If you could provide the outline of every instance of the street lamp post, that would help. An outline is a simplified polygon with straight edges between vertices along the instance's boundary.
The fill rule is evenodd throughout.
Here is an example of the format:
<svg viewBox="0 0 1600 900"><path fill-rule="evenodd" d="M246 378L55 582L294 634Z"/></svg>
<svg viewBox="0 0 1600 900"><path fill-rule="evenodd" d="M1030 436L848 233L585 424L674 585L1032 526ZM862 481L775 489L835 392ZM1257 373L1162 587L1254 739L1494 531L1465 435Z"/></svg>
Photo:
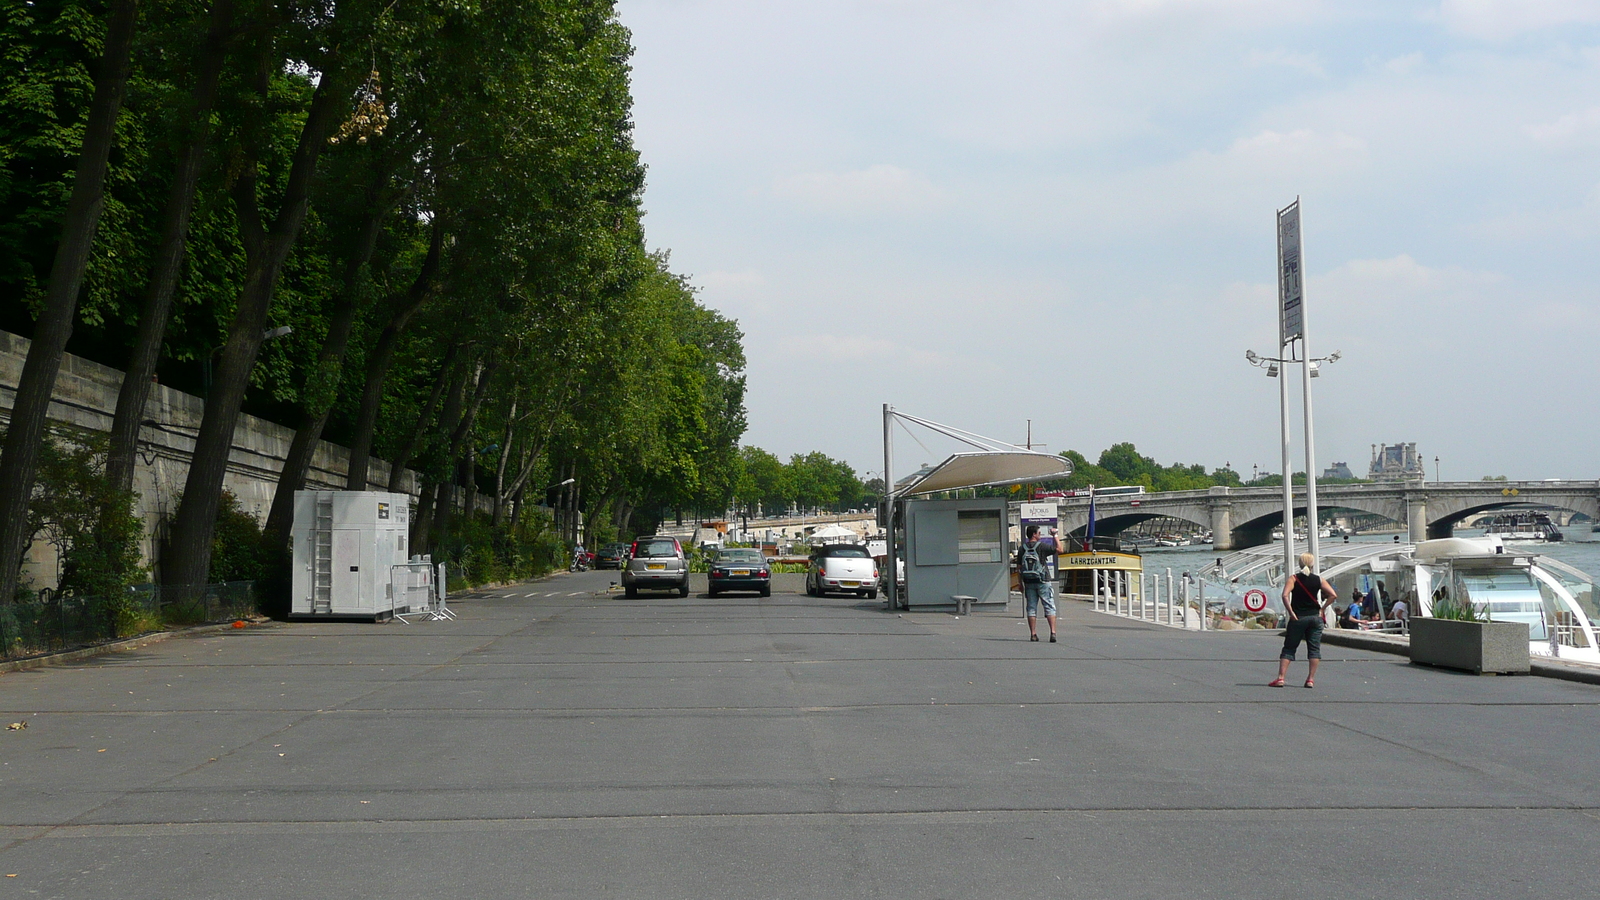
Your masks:
<svg viewBox="0 0 1600 900"><path fill-rule="evenodd" d="M1309 378L1320 377L1320 364L1337 362L1342 354L1337 351L1326 357L1310 359L1296 359L1292 353L1282 357L1262 357L1250 350L1244 355L1251 365L1265 369L1268 376L1279 380L1281 457L1283 476L1284 568L1286 578L1295 571L1294 558L1291 441L1288 413L1288 386L1284 367L1296 363L1304 363L1304 392L1306 441L1308 549L1315 557L1318 553L1317 516L1311 402Z"/></svg>

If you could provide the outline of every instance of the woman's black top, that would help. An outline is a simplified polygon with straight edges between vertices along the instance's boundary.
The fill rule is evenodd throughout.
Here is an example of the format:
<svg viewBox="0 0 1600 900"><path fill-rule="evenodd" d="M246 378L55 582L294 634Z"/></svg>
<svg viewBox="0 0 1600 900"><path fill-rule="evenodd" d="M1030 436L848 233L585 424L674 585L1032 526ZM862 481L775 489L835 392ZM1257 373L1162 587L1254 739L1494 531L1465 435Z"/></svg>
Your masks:
<svg viewBox="0 0 1600 900"><path fill-rule="evenodd" d="M1296 616L1316 616L1321 614L1321 604L1317 594L1324 585L1320 576L1299 574L1297 573L1294 578L1291 600L1291 607Z"/></svg>

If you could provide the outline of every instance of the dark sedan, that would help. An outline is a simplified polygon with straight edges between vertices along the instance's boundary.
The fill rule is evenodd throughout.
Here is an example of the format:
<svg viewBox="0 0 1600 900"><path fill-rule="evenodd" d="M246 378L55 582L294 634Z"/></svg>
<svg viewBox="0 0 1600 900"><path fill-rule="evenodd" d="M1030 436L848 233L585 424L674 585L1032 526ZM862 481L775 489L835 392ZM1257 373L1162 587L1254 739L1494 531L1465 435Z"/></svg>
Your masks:
<svg viewBox="0 0 1600 900"><path fill-rule="evenodd" d="M763 597L771 597L771 568L762 552L757 549L733 548L718 551L710 563L708 575L708 595L714 597L727 591L757 591Z"/></svg>
<svg viewBox="0 0 1600 900"><path fill-rule="evenodd" d="M611 568L621 569L626 561L629 545L624 543L610 543L603 546L595 555L594 568L599 569Z"/></svg>

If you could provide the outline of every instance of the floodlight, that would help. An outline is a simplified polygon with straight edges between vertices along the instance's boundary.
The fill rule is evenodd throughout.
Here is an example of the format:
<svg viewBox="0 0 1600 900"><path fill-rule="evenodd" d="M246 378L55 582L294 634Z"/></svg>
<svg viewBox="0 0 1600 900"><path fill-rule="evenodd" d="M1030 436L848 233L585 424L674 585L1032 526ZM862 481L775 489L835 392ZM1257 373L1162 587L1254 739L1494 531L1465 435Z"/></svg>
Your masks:
<svg viewBox="0 0 1600 900"><path fill-rule="evenodd" d="M1279 367L1276 361L1268 364L1266 373L1268 377L1277 377L1279 373Z"/></svg>

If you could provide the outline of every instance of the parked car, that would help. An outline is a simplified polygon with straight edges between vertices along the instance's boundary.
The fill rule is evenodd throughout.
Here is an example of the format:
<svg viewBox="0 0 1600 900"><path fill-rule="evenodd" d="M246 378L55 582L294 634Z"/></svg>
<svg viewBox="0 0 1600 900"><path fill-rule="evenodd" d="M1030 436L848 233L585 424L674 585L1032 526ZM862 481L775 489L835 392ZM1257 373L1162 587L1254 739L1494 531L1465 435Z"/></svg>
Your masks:
<svg viewBox="0 0 1600 900"><path fill-rule="evenodd" d="M708 572L708 595L714 597L728 591L756 591L763 597L771 597L771 571L767 559L759 549L735 548L719 550L711 560Z"/></svg>
<svg viewBox="0 0 1600 900"><path fill-rule="evenodd" d="M615 542L603 545L595 555L594 562L594 569L604 569L608 568L621 569L625 564L629 547L626 543Z"/></svg>
<svg viewBox="0 0 1600 900"><path fill-rule="evenodd" d="M689 568L684 550L677 538L657 536L637 539L631 546L630 557L621 573L625 596L635 599L640 589L659 590L677 590L681 598L689 595Z"/></svg>
<svg viewBox="0 0 1600 900"><path fill-rule="evenodd" d="M866 547L856 544L833 544L819 547L813 550L807 569L806 587L808 596L824 596L830 592L849 592L874 600L878 592L878 572L876 564Z"/></svg>

